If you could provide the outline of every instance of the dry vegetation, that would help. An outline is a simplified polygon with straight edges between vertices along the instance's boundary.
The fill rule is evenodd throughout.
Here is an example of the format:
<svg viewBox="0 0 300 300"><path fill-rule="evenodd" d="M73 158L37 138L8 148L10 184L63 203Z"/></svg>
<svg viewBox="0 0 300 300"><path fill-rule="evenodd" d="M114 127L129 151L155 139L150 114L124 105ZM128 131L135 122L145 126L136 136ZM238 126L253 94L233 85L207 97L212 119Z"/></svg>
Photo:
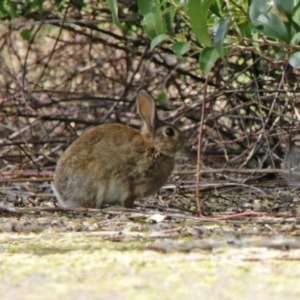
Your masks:
<svg viewBox="0 0 300 300"><path fill-rule="evenodd" d="M228 67L220 60L209 74L202 74L198 68L198 56L190 52L182 58L176 57L166 43L150 51L149 41L140 26L140 19L134 7L120 9L120 19L130 19L130 30L125 35L110 22L111 17L106 6L90 0L91 11L77 11L74 7L60 12L53 9L41 18L33 15L0 24L0 202L3 208L0 212L0 299L138 299L155 299L158 291L162 299L199 299L199 295L209 299L254 299L299 299L300 291L298 286L300 251L299 198L297 173L300 156L296 138L299 125L297 114L299 91L299 74L284 61L268 60L268 44L261 53L252 47L231 47ZM199 128L202 123L200 197L203 216L198 216L195 194L197 160L196 155L180 160L174 175L158 194L137 203L135 210L108 206L102 210L82 209L69 211L59 208L50 189L50 185L57 160L68 145L88 128L107 122L120 122L137 128L139 124L135 106L135 97L139 89L146 89L156 98L162 118L175 123L182 128L193 146L193 154L197 153ZM177 30L187 30L178 21ZM240 217L225 218L238 212Z"/></svg>
<svg viewBox="0 0 300 300"><path fill-rule="evenodd" d="M151 241L156 238L190 238L193 242L177 248L184 251L202 248L209 249L226 245L278 247L282 249L299 248L298 238L300 234L298 219L299 198L297 189L298 183L282 165L285 154L291 146L299 125L295 112L299 94L298 88L299 74L285 63L267 60L265 56L251 48L232 47L228 67L220 61L208 76L198 71L198 57L191 54L180 59L175 56L165 44L150 51L149 42L139 24L139 17L134 9L128 11L134 28L128 35L124 35L111 23L107 8L95 5L94 13L68 10L62 13L52 11L42 20L30 20L16 19L13 23L5 22L0 25L0 139L1 201L13 212L1 211L1 231L15 232L74 231L94 232L97 236L120 241L145 239ZM174 175L158 195L137 204L136 210L121 210L112 207L101 212L92 210L66 212L58 208L50 188L50 184L56 162L64 149L78 136L90 127L107 122L119 122L138 127L139 121L135 112L135 97L138 89L146 89L156 98L162 117L179 125L189 138L196 153L199 124L203 124L201 147L201 180L200 185L202 209L206 216L222 216L249 211L262 213L251 217L247 216L225 222L198 218L195 198L197 157L180 161ZM286 166L291 158L293 166L299 164L296 147L286 159ZM21 33L26 29L32 30L30 40L23 39ZM278 235L282 237L279 244L274 243L273 238ZM163 251L170 251L171 243L161 247ZM204 119L200 116L204 105ZM210 236L216 239L205 242Z"/></svg>

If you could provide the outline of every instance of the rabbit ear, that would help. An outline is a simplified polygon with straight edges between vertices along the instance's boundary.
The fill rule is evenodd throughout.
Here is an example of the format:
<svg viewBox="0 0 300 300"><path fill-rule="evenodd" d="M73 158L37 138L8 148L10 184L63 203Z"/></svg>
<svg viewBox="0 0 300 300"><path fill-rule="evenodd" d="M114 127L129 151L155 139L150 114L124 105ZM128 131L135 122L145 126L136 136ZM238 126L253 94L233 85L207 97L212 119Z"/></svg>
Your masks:
<svg viewBox="0 0 300 300"><path fill-rule="evenodd" d="M141 134L146 136L153 137L157 126L158 120L155 102L151 95L146 92L146 91L143 90L138 93L137 102L137 104L138 112L143 122L143 124L141 130Z"/></svg>

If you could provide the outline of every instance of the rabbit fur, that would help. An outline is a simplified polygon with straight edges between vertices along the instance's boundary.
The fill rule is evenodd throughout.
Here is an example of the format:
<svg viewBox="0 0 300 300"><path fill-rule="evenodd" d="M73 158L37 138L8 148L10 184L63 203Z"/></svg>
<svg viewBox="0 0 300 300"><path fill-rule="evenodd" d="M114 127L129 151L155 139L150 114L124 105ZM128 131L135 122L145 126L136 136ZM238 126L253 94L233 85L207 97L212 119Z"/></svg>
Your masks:
<svg viewBox="0 0 300 300"><path fill-rule="evenodd" d="M70 145L59 159L55 172L52 188L61 206L68 208L84 207L89 208L101 208L103 204L113 205L118 204L128 208L133 207L134 200L149 196L157 191L166 181L174 167L176 156L186 155L190 149L188 141L176 126L159 120L157 114L154 99L145 91L139 91L137 99L138 112L142 120L141 132L127 126L115 123L100 125L84 133Z"/></svg>

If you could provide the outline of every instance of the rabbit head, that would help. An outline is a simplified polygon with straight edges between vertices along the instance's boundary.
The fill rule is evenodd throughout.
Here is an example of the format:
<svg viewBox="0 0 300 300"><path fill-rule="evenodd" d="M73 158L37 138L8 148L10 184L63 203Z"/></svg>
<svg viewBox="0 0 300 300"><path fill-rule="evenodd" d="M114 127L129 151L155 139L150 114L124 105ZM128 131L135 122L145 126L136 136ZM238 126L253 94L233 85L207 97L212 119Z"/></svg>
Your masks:
<svg viewBox="0 0 300 300"><path fill-rule="evenodd" d="M156 148L159 152L167 156L171 157L182 156L187 155L190 151L190 146L186 138L178 128L172 124L161 121L158 117L154 100L146 91L140 91L137 98L137 104L138 112L142 120L141 133L143 136L147 137L153 141Z"/></svg>

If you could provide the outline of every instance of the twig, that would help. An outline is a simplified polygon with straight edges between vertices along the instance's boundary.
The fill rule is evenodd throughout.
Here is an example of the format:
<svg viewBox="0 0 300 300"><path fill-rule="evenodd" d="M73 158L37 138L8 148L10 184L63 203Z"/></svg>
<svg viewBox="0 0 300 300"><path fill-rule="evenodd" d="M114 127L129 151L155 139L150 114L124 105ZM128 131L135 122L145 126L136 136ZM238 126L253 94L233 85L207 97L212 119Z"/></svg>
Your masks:
<svg viewBox="0 0 300 300"><path fill-rule="evenodd" d="M201 152L202 136L204 119L206 95L208 83L210 79L210 76L207 76L204 87L204 93L202 105L201 114L201 118L199 128L198 143L197 150L198 148L197 157L197 163L196 182L196 196L195 194L196 199L199 216L200 218L202 215L202 209L200 199L200 190L199 188L201 176Z"/></svg>

